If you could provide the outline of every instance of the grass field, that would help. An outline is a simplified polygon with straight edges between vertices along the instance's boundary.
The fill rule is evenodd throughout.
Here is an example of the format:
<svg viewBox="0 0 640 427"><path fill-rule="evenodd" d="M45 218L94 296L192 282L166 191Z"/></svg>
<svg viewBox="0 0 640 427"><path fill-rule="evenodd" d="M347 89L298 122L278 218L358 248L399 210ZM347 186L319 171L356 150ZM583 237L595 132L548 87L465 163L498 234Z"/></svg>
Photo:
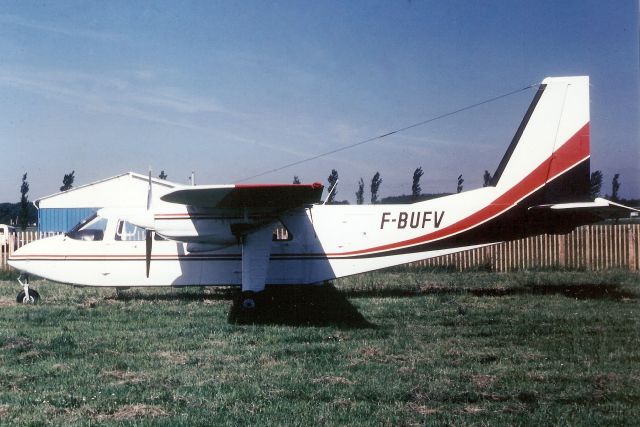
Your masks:
<svg viewBox="0 0 640 427"><path fill-rule="evenodd" d="M45 282L33 284L44 300L38 306L19 306L15 304L16 284L5 279L0 287L0 423L15 425L248 425L594 425L637 425L640 414L640 275L627 272L522 272L505 274L433 272L400 269L339 280L330 286L270 290L270 310L261 310L249 319L234 303L235 290L214 288L127 290L118 297L113 289L81 289Z"/></svg>

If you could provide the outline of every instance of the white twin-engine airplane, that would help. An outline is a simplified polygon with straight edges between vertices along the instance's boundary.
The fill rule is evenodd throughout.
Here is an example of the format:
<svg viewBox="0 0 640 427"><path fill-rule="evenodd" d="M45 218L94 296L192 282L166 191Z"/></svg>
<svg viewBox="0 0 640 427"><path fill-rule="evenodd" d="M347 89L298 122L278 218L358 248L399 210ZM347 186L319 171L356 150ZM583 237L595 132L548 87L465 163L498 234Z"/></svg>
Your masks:
<svg viewBox="0 0 640 427"><path fill-rule="evenodd" d="M83 221L66 234L35 241L14 252L8 263L18 270L59 282L77 285L109 287L219 285L241 285L241 306L247 310L255 307L257 294L270 285L314 284L346 276L544 233L565 233L580 225L596 222L605 217L616 216L629 208L602 199L590 200L589 79L584 77L547 78L543 81L494 175L490 186L423 202L400 205L321 205L322 185L237 185L185 186L153 200L150 181L147 210L130 211L105 208ZM25 283L17 301L33 302L39 295ZM286 238L278 238L273 229L286 226Z"/></svg>

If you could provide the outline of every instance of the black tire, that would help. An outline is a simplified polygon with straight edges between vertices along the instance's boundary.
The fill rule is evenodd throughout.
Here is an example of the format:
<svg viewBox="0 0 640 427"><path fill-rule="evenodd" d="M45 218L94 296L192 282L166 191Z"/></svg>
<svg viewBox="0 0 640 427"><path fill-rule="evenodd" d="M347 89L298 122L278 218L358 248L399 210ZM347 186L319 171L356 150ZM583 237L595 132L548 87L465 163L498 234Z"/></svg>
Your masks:
<svg viewBox="0 0 640 427"><path fill-rule="evenodd" d="M27 302L25 299L25 294L24 290L19 292L16 299L17 303L22 304L36 304L40 301L40 296L37 291L33 289L29 289L29 299Z"/></svg>
<svg viewBox="0 0 640 427"><path fill-rule="evenodd" d="M251 312L255 311L257 305L256 296L254 292L243 292L241 296L240 303L240 307L242 311L247 312Z"/></svg>

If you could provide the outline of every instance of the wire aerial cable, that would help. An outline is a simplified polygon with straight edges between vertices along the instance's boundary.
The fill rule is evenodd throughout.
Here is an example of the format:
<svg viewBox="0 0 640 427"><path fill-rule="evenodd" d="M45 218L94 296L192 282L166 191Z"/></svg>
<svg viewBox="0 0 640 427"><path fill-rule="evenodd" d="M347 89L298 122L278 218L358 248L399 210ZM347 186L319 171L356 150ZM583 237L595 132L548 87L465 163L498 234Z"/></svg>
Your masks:
<svg viewBox="0 0 640 427"><path fill-rule="evenodd" d="M395 130L348 145L328 151L303 159L290 163L242 179L235 182L243 182L295 166L304 163L337 153L343 151L371 142L383 139L392 135L436 121L492 102L511 96L540 85L540 83L535 83L522 88L489 98L479 102L421 121Z"/></svg>

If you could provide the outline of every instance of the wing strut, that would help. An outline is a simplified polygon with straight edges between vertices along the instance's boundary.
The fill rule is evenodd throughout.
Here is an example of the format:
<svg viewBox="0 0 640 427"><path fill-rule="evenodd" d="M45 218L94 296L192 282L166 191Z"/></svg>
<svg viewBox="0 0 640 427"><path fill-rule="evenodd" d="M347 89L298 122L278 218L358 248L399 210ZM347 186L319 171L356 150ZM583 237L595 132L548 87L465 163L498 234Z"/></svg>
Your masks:
<svg viewBox="0 0 640 427"><path fill-rule="evenodd" d="M241 239L242 249L242 307L246 309L253 309L255 306L254 293L260 292L264 290L268 271L273 230L270 224L254 231L244 234Z"/></svg>

